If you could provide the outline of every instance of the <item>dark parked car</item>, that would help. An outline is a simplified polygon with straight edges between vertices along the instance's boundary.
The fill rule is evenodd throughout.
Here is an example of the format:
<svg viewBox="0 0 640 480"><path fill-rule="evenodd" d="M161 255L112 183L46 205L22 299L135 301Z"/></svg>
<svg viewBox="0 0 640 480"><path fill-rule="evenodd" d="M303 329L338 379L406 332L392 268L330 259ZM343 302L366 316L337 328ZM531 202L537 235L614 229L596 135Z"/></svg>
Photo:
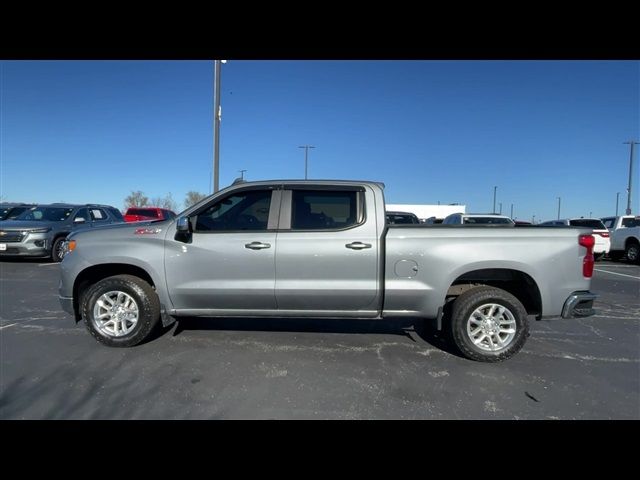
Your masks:
<svg viewBox="0 0 640 480"><path fill-rule="evenodd" d="M0 221L14 219L23 212L29 208L34 206L33 204L15 203L0 203Z"/></svg>
<svg viewBox="0 0 640 480"><path fill-rule="evenodd" d="M400 212L386 211L386 219L388 224L418 224L421 222L416 215L412 213L406 212Z"/></svg>
<svg viewBox="0 0 640 480"><path fill-rule="evenodd" d="M90 204L84 205L53 204L34 206L26 210L15 219L3 221L0 227L0 256L14 256L51 257L53 261L59 262L64 254L63 242L68 234L78 229L98 227L124 221L120 211L111 206Z"/></svg>
<svg viewBox="0 0 640 480"><path fill-rule="evenodd" d="M149 221L158 220L164 220L176 218L176 214L171 210L158 207L129 207L124 215L125 222Z"/></svg>

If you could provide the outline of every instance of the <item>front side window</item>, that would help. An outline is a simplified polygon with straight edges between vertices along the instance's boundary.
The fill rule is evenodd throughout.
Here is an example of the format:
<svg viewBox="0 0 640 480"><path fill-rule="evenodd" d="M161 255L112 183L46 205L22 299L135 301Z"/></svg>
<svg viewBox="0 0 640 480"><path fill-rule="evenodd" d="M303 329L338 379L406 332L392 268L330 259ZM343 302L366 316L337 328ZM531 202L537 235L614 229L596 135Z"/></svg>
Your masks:
<svg viewBox="0 0 640 480"><path fill-rule="evenodd" d="M624 218L622 221L621 226L627 228L631 228L640 226L640 217L637 217L633 218Z"/></svg>
<svg viewBox="0 0 640 480"><path fill-rule="evenodd" d="M81 218L84 219L85 222L89 221L89 216L88 209L84 208L83 208L79 210L74 217L74 223L77 219Z"/></svg>
<svg viewBox="0 0 640 480"><path fill-rule="evenodd" d="M197 215L195 225L195 232L241 231L246 230L267 230L268 221L272 190L251 190L230 195L212 205Z"/></svg>
<svg viewBox="0 0 640 480"><path fill-rule="evenodd" d="M361 222L362 214L359 210L358 191L329 191L299 190L292 193L291 230L342 229L353 226Z"/></svg>

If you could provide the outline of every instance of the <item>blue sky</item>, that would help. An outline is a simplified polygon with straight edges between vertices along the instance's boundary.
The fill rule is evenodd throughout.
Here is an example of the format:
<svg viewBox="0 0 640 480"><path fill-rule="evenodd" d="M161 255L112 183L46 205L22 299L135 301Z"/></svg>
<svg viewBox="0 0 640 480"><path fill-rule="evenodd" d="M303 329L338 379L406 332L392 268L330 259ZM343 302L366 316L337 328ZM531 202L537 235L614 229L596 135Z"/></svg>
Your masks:
<svg viewBox="0 0 640 480"><path fill-rule="evenodd" d="M304 178L304 151L296 147L307 143L317 147L309 153L309 178L371 179L385 182L388 203L464 203L468 211L485 212L492 210L494 185L505 214L513 203L516 218L543 220L557 217L557 197L562 196L562 217L615 214L616 192L620 192L620 213L625 209L630 147L621 142L640 138L640 61L230 61L222 67L221 187L230 184L243 168L247 179ZM170 193L181 205L187 190L210 191L213 148L213 63L209 61L1 61L0 66L0 196L8 201L106 203L122 209L124 198L133 190L142 190L149 198ZM639 211L639 147L636 151L633 203L634 214Z"/></svg>

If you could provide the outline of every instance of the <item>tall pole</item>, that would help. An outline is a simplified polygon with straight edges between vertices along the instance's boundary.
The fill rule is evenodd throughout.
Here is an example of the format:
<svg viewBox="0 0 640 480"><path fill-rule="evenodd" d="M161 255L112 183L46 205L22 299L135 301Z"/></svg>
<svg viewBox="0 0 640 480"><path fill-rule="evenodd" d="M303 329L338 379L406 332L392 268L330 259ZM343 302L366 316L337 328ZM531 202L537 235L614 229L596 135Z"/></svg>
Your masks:
<svg viewBox="0 0 640 480"><path fill-rule="evenodd" d="M532 217L532 224L535 224L535 215L536 217L535 213Z"/></svg>
<svg viewBox="0 0 640 480"><path fill-rule="evenodd" d="M242 170L239 170L239 171L241 174L241 178L243 181L244 177L244 172L248 171L245 169Z"/></svg>
<svg viewBox="0 0 640 480"><path fill-rule="evenodd" d="M558 201L558 208L557 219L560 220L560 216L561 202L561 197L557 197Z"/></svg>
<svg viewBox="0 0 640 480"><path fill-rule="evenodd" d="M628 191L627 206L626 211L626 215L631 215L632 182L633 160L634 149L634 145L640 144L640 142L629 141L627 142L622 142L625 144L630 144L630 155L629 166Z"/></svg>
<svg viewBox="0 0 640 480"><path fill-rule="evenodd" d="M619 199L620 192L617 192L616 195L616 212L615 216L617 217L618 215Z"/></svg>
<svg viewBox="0 0 640 480"><path fill-rule="evenodd" d="M214 154L213 177L213 193L216 193L219 189L219 138L221 114L220 98L221 72L221 60L215 60L214 63Z"/></svg>
<svg viewBox="0 0 640 480"><path fill-rule="evenodd" d="M510 214L510 218L514 219L513 218L513 208L514 206L512 202L511 207Z"/></svg>
<svg viewBox="0 0 640 480"><path fill-rule="evenodd" d="M308 149L311 148L315 148L314 146L310 145L303 145L305 146L300 146L297 148L304 148L305 150L305 181L308 177L307 173L308 171Z"/></svg>
<svg viewBox="0 0 640 480"><path fill-rule="evenodd" d="M502 212L502 202L500 202L499 205L499 213L501 216Z"/></svg>
<svg viewBox="0 0 640 480"><path fill-rule="evenodd" d="M494 186L493 206L492 214L493 212L495 215L496 209L496 196L497 186Z"/></svg>

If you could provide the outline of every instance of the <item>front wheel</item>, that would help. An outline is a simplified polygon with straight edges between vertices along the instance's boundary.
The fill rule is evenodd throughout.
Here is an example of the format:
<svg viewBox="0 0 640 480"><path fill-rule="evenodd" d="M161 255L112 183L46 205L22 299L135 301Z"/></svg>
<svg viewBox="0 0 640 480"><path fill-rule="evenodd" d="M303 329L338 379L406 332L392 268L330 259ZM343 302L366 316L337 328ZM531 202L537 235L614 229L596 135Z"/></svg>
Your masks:
<svg viewBox="0 0 640 480"><path fill-rule="evenodd" d="M65 237L59 237L55 239L52 245L52 250L51 255L52 261L57 263L61 262L63 257L65 253L64 249L64 245Z"/></svg>
<svg viewBox="0 0 640 480"><path fill-rule="evenodd" d="M636 243L631 243L627 246L626 251L626 256L628 261L632 263L640 263L640 245Z"/></svg>
<svg viewBox="0 0 640 480"><path fill-rule="evenodd" d="M149 284L140 278L129 275L118 275L103 279L92 286L82 295L82 316L89 332L96 340L105 345L113 347L129 347L139 344L149 337L160 318L160 304L157 294Z"/></svg>
<svg viewBox="0 0 640 480"><path fill-rule="evenodd" d="M456 299L453 305L451 315L451 331L454 342L462 354L469 359L485 362L496 362L508 359L521 350L529 334L529 329L526 310L518 299L506 291L492 287L475 287L465 292Z"/></svg>

